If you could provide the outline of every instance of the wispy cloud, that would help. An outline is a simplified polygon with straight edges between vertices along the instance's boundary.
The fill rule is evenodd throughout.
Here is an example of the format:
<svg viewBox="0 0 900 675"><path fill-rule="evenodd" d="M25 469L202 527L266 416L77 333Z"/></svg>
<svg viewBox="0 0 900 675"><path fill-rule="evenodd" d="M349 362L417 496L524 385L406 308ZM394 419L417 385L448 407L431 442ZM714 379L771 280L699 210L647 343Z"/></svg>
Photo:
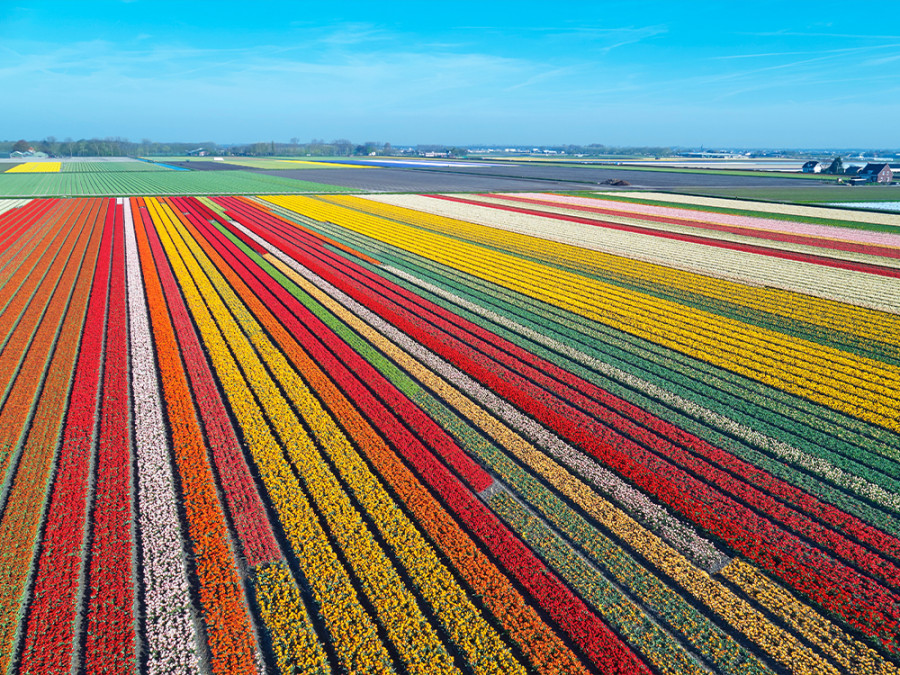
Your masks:
<svg viewBox="0 0 900 675"><path fill-rule="evenodd" d="M870 66L879 66L900 60L900 54L895 54L889 56L866 60L863 65Z"/></svg>
<svg viewBox="0 0 900 675"><path fill-rule="evenodd" d="M853 39L863 39L867 40L882 39L896 40L900 39L900 35L896 34L862 34L831 32L802 32L787 30L778 30L780 31L758 32L738 32L737 35L746 35L758 37L803 37L826 38Z"/></svg>

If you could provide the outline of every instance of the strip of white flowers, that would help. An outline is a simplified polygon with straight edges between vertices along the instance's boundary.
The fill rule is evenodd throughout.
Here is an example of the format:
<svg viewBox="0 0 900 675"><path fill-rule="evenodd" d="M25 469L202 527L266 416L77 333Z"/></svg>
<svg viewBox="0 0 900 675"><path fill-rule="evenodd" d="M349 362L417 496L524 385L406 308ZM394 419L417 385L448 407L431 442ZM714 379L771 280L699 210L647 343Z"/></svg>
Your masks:
<svg viewBox="0 0 900 675"><path fill-rule="evenodd" d="M417 278L403 270L385 265L384 270L487 319L524 336L572 359L593 370L634 389L706 423L711 426L741 439L784 460L889 508L900 511L900 495L895 495L862 478L846 472L823 459L802 451L788 444L758 432L731 419L639 378L493 312L437 286Z"/></svg>
<svg viewBox="0 0 900 675"><path fill-rule="evenodd" d="M200 672L196 650L197 638L187 578L186 557L180 530L169 449L158 386L152 336L145 299L142 275L130 202L125 200L125 243L131 358L131 370L134 404L134 433L136 445L139 511L138 518L142 555L145 638L148 653L147 672L151 675L192 674Z"/></svg>
<svg viewBox="0 0 900 675"><path fill-rule="evenodd" d="M0 214L4 213L9 210L21 207L25 205L32 200L28 199L0 199Z"/></svg>
<svg viewBox="0 0 900 675"><path fill-rule="evenodd" d="M395 344L399 348L451 383L471 398L491 411L511 428L516 430L545 450L571 470L584 478L647 527L708 572L713 573L729 562L728 556L716 548L714 544L700 536L691 526L677 519L645 495L538 423L528 417L473 379L391 325L298 262L241 225L236 225L246 234L295 271Z"/></svg>
<svg viewBox="0 0 900 675"><path fill-rule="evenodd" d="M900 268L900 259L866 253L861 253L792 242L777 241L760 238L751 234L739 234L717 230L699 228L695 226L658 222L646 219L639 213L622 213L622 215L611 215L581 211L567 207L566 203L558 201L555 205L535 204L506 200L501 197L470 195L467 199L487 204L527 209L544 213L576 217L598 222L598 227L603 227L603 222L638 227L649 230L695 236L726 242L773 248L780 250L866 264L872 264ZM707 219L703 219L707 222L714 222ZM847 232L855 232L848 228Z"/></svg>
<svg viewBox="0 0 900 675"><path fill-rule="evenodd" d="M744 200L712 198L653 192L622 191L614 193L613 196L700 206L708 206L716 208L762 212L854 222L900 226L900 215L869 213L859 210L838 209L818 206L803 206ZM605 193L598 193L598 196L603 197Z"/></svg>
<svg viewBox="0 0 900 675"><path fill-rule="evenodd" d="M364 198L466 221L494 228L536 237L695 273L763 287L767 286L894 313L900 315L900 279L809 263L661 238L654 235L617 231L585 224L570 223L527 214L503 211L486 206L462 204L418 195L366 195Z"/></svg>

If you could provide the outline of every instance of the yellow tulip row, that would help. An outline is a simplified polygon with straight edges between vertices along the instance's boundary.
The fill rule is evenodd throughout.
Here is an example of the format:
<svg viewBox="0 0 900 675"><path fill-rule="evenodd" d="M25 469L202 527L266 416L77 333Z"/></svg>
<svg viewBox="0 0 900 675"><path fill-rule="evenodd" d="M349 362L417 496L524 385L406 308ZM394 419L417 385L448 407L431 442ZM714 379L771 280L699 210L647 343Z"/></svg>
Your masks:
<svg viewBox="0 0 900 675"><path fill-rule="evenodd" d="M875 651L854 639L811 608L799 601L788 591L771 580L757 568L740 559L734 559L720 571L721 575L738 586L759 604L779 617L814 644L837 663L857 675L892 675L898 673L897 667L881 658Z"/></svg>
<svg viewBox="0 0 900 675"><path fill-rule="evenodd" d="M495 441L650 562L659 571L670 576L696 599L754 642L769 655L798 673L816 673L837 672L831 665L800 643L793 635L775 626L746 602L738 598L723 585L692 564L681 554L598 494L560 465L442 378L400 349L396 345L353 315L321 291L272 256L266 256L277 268L374 346L463 415Z"/></svg>
<svg viewBox="0 0 900 675"><path fill-rule="evenodd" d="M284 356L290 354L296 366L308 377L318 366L302 353L298 345L273 317L266 327L274 333L279 332L282 351L274 345L226 280L184 228L176 225L178 230L274 377L310 429L320 448L326 452L378 530L450 636L466 655L475 672L492 673L524 673L524 669L516 660L495 631L485 620L424 537L397 505L354 448L334 420ZM310 449L294 458L301 471L307 471L311 483L331 486L334 503L348 515L356 512L334 476L326 470L320 455ZM388 627L399 648L407 639L427 652L444 650L429 634L421 641L415 627L396 623ZM269 312L249 291L244 294L256 315L262 317ZM383 588L404 587L398 578L382 582ZM416 616L417 607L402 610L410 619ZM224 262L218 267L234 276ZM373 563L378 559L375 554L368 554ZM230 283L240 284L239 278L233 278ZM363 522L355 515L360 528ZM397 617L385 619L397 622ZM447 664L435 664L445 669Z"/></svg>
<svg viewBox="0 0 900 675"><path fill-rule="evenodd" d="M296 673L294 666L299 660L298 655L309 655L301 667L303 673L323 675L331 672L321 646L318 642L299 591L286 563L278 561L262 565L252 570L252 584L262 620L268 630L273 653L280 672L285 673Z"/></svg>
<svg viewBox="0 0 900 675"><path fill-rule="evenodd" d="M239 424L267 494L313 594L342 666L347 670L387 673L393 672L390 657L378 634L375 623L361 604L352 580L330 544L327 536L256 400L249 384L231 353L220 329L205 303L188 270L189 264L196 272L196 264L189 260L183 261L168 231L164 218L156 211L154 220L159 236L231 408ZM305 672L326 668L325 656L320 648L289 654L289 662ZM278 605L279 620L275 624L309 623L309 617L294 610L296 606ZM257 372L248 371L247 378L260 377ZM147 200L149 208L156 208L152 200Z"/></svg>
<svg viewBox="0 0 900 675"><path fill-rule="evenodd" d="M272 197L267 200L316 219L331 222L548 303L728 369L900 432L900 368L778 333L619 288L601 282L401 224L306 197Z"/></svg>
<svg viewBox="0 0 900 675"><path fill-rule="evenodd" d="M659 284L680 291L701 294L709 298L850 334L893 344L900 344L900 317L849 304L769 287L756 287L656 264L622 257L542 238L539 232L531 235L502 230L449 217L353 196L329 196L322 199L358 210L465 239L476 243L499 247L551 263L562 263L590 273L620 275L643 282ZM548 229L552 230L554 220L548 220Z"/></svg>

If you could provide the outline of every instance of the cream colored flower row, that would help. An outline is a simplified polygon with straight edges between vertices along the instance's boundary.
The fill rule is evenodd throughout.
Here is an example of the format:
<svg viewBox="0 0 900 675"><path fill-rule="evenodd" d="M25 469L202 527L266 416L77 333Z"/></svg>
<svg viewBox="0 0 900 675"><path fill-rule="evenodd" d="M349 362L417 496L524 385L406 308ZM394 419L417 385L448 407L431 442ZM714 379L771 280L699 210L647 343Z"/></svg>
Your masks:
<svg viewBox="0 0 900 675"><path fill-rule="evenodd" d="M24 206L32 200L29 199L0 199L0 215L10 210Z"/></svg>
<svg viewBox="0 0 900 675"><path fill-rule="evenodd" d="M138 526L141 536L141 564L145 622L144 639L147 643L148 656L147 669L152 674L198 671L197 640L196 627L200 625L193 612L189 589L185 550L176 504L174 480L168 439L157 381L154 345L146 302L130 200L124 200L125 249L130 348L130 365L134 415L133 420L137 460Z"/></svg>
<svg viewBox="0 0 900 675"><path fill-rule="evenodd" d="M594 221L641 227L652 231L667 232L702 237L725 242L775 248L779 250L849 261L900 268L900 262L897 258L869 253L854 252L802 243L764 239L750 234L741 234L725 231L699 228L695 226L653 221L642 218L640 214L609 215L567 208L565 204L548 205L527 203L505 200L501 197L472 195L465 198L479 203L507 206L537 211L550 214L558 214L576 217Z"/></svg>
<svg viewBox="0 0 900 675"><path fill-rule="evenodd" d="M619 212L640 218L646 215L659 216L766 231L817 237L834 241L849 241L887 246L900 247L900 233L885 232L844 225L816 224L795 220L773 217L773 214L756 216L731 214L722 212L687 208L683 206L657 205L650 203L617 200L612 198L581 197L548 193L516 193L516 197L551 202L561 205L585 206ZM506 198L506 194L496 196Z"/></svg>

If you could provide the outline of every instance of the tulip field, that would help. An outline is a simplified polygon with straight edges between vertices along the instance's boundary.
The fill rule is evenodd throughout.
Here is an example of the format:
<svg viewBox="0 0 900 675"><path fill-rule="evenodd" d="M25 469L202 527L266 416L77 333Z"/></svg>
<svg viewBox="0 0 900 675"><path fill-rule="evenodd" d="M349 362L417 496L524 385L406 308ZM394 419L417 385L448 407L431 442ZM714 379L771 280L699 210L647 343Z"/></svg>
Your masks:
<svg viewBox="0 0 900 675"><path fill-rule="evenodd" d="M256 194L252 196L113 196L0 199L0 674L252 674L339 673L890 674L900 672L900 216L762 205L750 216L692 198L550 194ZM132 180L130 173L98 171L102 185ZM143 179L164 181L180 172L148 170Z"/></svg>

